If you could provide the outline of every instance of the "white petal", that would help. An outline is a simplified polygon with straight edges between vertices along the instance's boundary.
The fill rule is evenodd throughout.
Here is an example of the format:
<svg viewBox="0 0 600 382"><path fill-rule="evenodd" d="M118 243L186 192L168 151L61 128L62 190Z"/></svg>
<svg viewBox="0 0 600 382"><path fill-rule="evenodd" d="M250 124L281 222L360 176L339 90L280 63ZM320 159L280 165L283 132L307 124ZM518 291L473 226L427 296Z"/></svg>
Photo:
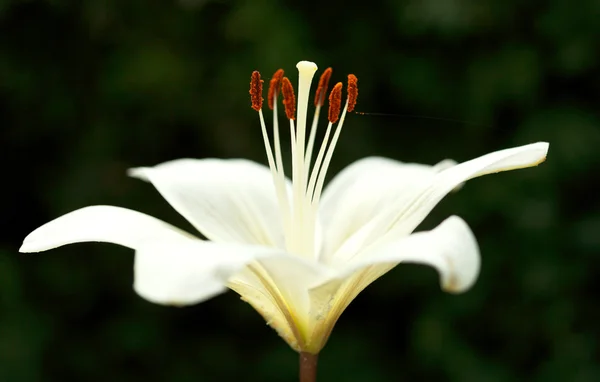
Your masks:
<svg viewBox="0 0 600 382"><path fill-rule="evenodd" d="M123 208L111 206L90 206L72 212L62 216L38 228L26 237L19 252L40 252L68 244L80 242L106 242L113 243L136 249L148 244L163 240L172 240L185 239L192 236L168 224L150 216L139 212Z"/></svg>
<svg viewBox="0 0 600 382"><path fill-rule="evenodd" d="M424 185L417 196L408 203L397 203L392 212L395 216L390 221L386 222L385 215L380 224L389 225L391 230L396 235L408 234L413 231L439 202L446 195L461 183L473 178L488 174L536 166L545 160L549 146L545 141L538 143L497 151L449 168L441 172L428 184Z"/></svg>
<svg viewBox="0 0 600 382"><path fill-rule="evenodd" d="M198 160L190 159L181 159L164 163L151 168L136 168L130 170L129 175L151 182L168 202L193 225L207 237L213 241L255 244L283 247L284 242L281 216L275 193L272 177L269 169L254 162L239 159L233 160L207 159Z"/></svg>
<svg viewBox="0 0 600 382"><path fill-rule="evenodd" d="M337 264L342 264L354 256L366 245L373 243L385 234L390 233L396 237L410 234L423 220L444 196L467 180L487 174L534 166L544 161L548 150L548 143L542 142L494 152L460 164L448 167L434 176L415 178L407 188L411 191L402 193L397 199L380 208L380 213L368 223L364 223L343 243L332 257Z"/></svg>
<svg viewBox="0 0 600 382"><path fill-rule="evenodd" d="M270 277L283 297L289 305L293 306L296 313L303 316L307 316L309 308L308 290L313 287L322 283L326 280L330 279L335 276L330 269L322 264L299 256L288 255L284 256L271 256L263 259L259 259L258 262Z"/></svg>
<svg viewBox="0 0 600 382"><path fill-rule="evenodd" d="M311 315L308 291L316 285L320 285L335 276L330 270L321 264L298 256L282 254L260 258L230 280L229 287L241 295L243 299L252 305L293 349L299 351L308 345L309 338L304 337L311 334Z"/></svg>
<svg viewBox="0 0 600 382"><path fill-rule="evenodd" d="M155 303L174 305L187 305L201 302L225 291L229 285L270 321L273 326L286 330L283 320L292 317L299 320L298 324L303 324L308 311L303 304L307 304L308 289L332 277L323 266L317 263L267 247L216 243L198 240L179 241L173 243L165 242L143 248L136 252L134 289L144 298ZM286 310L283 315L273 314L274 303L280 310Z"/></svg>
<svg viewBox="0 0 600 382"><path fill-rule="evenodd" d="M267 323L289 344L297 343L296 335L292 326L293 322L288 322L288 318L279 306L277 297L272 295L269 290L270 285L264 285L264 280L260 278L261 273L257 274L250 267L246 267L228 282L228 287L240 295L241 299L251 305L256 311L260 313Z"/></svg>
<svg viewBox="0 0 600 382"><path fill-rule="evenodd" d="M447 291L456 293L464 291L474 283L479 272L480 264L479 250L475 238L466 223L460 218L454 216L449 218L432 231L419 233L390 240L385 243L381 242L369 248L352 261L339 268L337 276L309 290L311 314L316 318L311 345L318 349L323 346L335 323L343 312L359 293L374 281L402 262L423 264L432 266L439 271L442 288Z"/></svg>
<svg viewBox="0 0 600 382"><path fill-rule="evenodd" d="M381 157L369 157L355 162L340 172L329 184L325 189L320 207L320 215L324 227L326 227L322 260L326 261L345 240L351 236L374 217L390 207L394 203L411 200L416 194L422 190L423 185L428 184L438 172L454 166L457 162L447 159L433 166L411 163L405 163Z"/></svg>
<svg viewBox="0 0 600 382"><path fill-rule="evenodd" d="M265 247L223 244L191 239L184 241L180 240L172 242L167 241L150 245L136 251L134 270L134 289L140 296L154 303L180 306L198 303L226 291L228 282L248 264L259 257L273 255L272 250Z"/></svg>
<svg viewBox="0 0 600 382"><path fill-rule="evenodd" d="M456 216L451 216L434 229L430 231L420 232L393 240L376 244L368 249L355 260L347 264L341 274L350 275L367 267L380 266L387 268L396 263L415 263L433 266L439 272L442 288L447 291L457 293L465 291L473 285L479 273L480 267L480 257L478 245L472 232L464 220Z"/></svg>

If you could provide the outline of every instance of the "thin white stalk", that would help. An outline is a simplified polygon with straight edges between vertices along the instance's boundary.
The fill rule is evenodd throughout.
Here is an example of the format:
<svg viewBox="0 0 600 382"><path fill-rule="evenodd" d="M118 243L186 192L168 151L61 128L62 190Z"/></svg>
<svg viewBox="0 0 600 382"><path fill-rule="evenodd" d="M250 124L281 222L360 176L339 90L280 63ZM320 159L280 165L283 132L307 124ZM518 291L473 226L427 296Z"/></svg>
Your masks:
<svg viewBox="0 0 600 382"><path fill-rule="evenodd" d="M282 219L284 227L284 234L286 238L289 236L290 222L289 206L287 199L287 193L285 179L279 176L273 156L273 153L267 132L262 109L258 111L260 121L264 144L267 155L268 162L272 177L280 209L282 213Z"/></svg>
<svg viewBox="0 0 600 382"><path fill-rule="evenodd" d="M316 106L316 107L311 128L309 139L307 146L305 157L305 167L306 173L305 175L307 179L310 171L310 167L312 159L312 156L316 134L318 123L321 107L321 105Z"/></svg>
<svg viewBox="0 0 600 382"><path fill-rule="evenodd" d="M289 200L285 178L285 171L283 163L279 130L278 115L278 108L277 104L278 92L276 91L274 95L273 106L273 129L274 137L275 159L277 170L278 180L282 185L283 189L281 198L282 202L280 208L283 208L282 215L286 244L289 245L288 241L290 236L290 207Z"/></svg>
<svg viewBox="0 0 600 382"><path fill-rule="evenodd" d="M314 200L314 191L320 170L323 158L325 154L331 131L333 124L329 122L320 148L311 174L309 183L307 191L307 195L312 204Z"/></svg>
<svg viewBox="0 0 600 382"><path fill-rule="evenodd" d="M300 169L297 165L294 159L297 155L298 146L296 139L296 129L294 124L294 120L290 119L290 128L291 154L293 159L292 166L292 207L291 232L290 232L292 251L298 253L299 250L298 245L298 233L300 228L298 224L300 216L301 204L301 196L302 190L300 189L300 185L298 172Z"/></svg>
<svg viewBox="0 0 600 382"><path fill-rule="evenodd" d="M348 100L347 100L344 108L339 122L336 128L334 135L330 144L322 167L320 171L315 191L313 197L313 209L317 210L319 202L327 171L334 151L341 132L347 111L348 107Z"/></svg>

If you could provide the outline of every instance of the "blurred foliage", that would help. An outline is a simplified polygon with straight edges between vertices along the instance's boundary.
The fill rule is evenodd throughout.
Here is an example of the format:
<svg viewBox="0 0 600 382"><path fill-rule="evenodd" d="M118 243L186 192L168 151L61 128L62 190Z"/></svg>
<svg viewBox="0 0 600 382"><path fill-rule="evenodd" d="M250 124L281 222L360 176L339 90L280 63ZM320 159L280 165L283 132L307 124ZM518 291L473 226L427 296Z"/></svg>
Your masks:
<svg viewBox="0 0 600 382"><path fill-rule="evenodd" d="M249 107L248 84L251 71L259 68L267 79L279 66L293 74L296 61L308 58L323 67L333 66L336 82L352 71L360 80L360 110L391 115L350 115L333 161L334 171L363 156L377 155L430 164L447 157L461 161L503 148L544 140L551 142L548 161L538 168L484 177L445 199L421 227L430 228L452 213L465 217L478 237L483 255L482 275L473 290L457 297L440 292L435 271L413 265L400 266L365 290L342 316L320 358L320 381L411 381L434 380L467 382L534 381L596 381L600 379L598 283L600 239L600 200L597 195L600 166L599 75L600 2L549 0L385 0L366 3L268 0L180 0L176 2L119 1L0 0L0 105L3 183L0 252L0 381L276 381L297 379L297 357L258 316L232 292L195 307L180 309L151 305L132 292L132 251L107 244L78 244L37 255L19 255L16 251L27 232L64 213L90 204L112 204L139 210L191 230L150 185L125 177L126 168L184 157L244 157L265 163L257 117Z"/></svg>

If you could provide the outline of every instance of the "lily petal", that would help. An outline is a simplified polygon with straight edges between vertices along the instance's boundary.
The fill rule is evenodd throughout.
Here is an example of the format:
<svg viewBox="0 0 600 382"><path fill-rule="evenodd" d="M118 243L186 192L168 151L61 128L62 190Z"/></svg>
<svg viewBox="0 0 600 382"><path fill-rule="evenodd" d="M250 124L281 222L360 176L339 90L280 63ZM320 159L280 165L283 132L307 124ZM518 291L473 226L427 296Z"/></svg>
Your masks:
<svg viewBox="0 0 600 382"><path fill-rule="evenodd" d="M306 316L309 309L309 303L308 290L313 287L322 283L326 280L332 279L335 275L330 268L318 262L292 255L284 256L272 256L257 260L258 261L282 296L297 312L300 315Z"/></svg>
<svg viewBox="0 0 600 382"><path fill-rule="evenodd" d="M234 276L228 283L228 287L241 296L241 299L249 304L264 318L268 325L275 329L280 336L289 344L298 343L293 328L285 315L287 312L282 310L279 306L278 296L270 294L271 284L265 285L265 281L264 276L259 269L250 265Z"/></svg>
<svg viewBox="0 0 600 382"><path fill-rule="evenodd" d="M134 270L134 288L137 293L148 301L159 304L182 306L199 303L226 291L229 281L250 263L261 256L272 256L274 251L269 248L245 245L232 245L196 240L180 240L173 242L167 241L153 244L136 251Z"/></svg>
<svg viewBox="0 0 600 382"><path fill-rule="evenodd" d="M82 242L108 242L136 249L151 243L155 243L164 240L174 241L194 237L175 227L148 215L135 211L119 207L99 205L87 207L71 212L43 225L28 235L20 248L20 252L40 252L68 244Z"/></svg>
<svg viewBox="0 0 600 382"><path fill-rule="evenodd" d="M343 272L349 274L368 267L382 264L387 268L390 264L401 263L415 263L429 265L433 267L439 272L442 289L448 292L460 293L470 288L475 282L480 270L480 254L476 239L465 221L457 216L451 216L431 231L418 232L411 235L378 243L369 248L355 260L350 262Z"/></svg>
<svg viewBox="0 0 600 382"><path fill-rule="evenodd" d="M326 262L346 239L350 237L383 210L388 210L390 205L398 202L410 200L441 171L456 165L454 161L447 159L434 166L412 163L404 163L383 157L369 157L355 162L347 167L334 177L325 190L320 207L320 215L323 225L326 229L323 252L321 259Z"/></svg>
<svg viewBox="0 0 600 382"><path fill-rule="evenodd" d="M336 322L342 313L360 292L374 281L392 269L399 263L415 263L433 266L439 273L441 285L445 291L456 293L465 291L472 286L478 275L480 267L480 258L478 245L470 229L462 219L453 215L431 231L422 232L378 243L369 248L362 254L340 268L337 276L309 290L312 315L323 318L316 322L311 345L318 349L324 345Z"/></svg>
<svg viewBox="0 0 600 382"><path fill-rule="evenodd" d="M154 167L133 168L129 171L129 175L152 183L167 201L196 228L211 240L219 242L254 244L283 247L284 239L280 213L270 170L262 165L246 160L238 159L232 160L210 159L181 159L160 164Z"/></svg>
<svg viewBox="0 0 600 382"><path fill-rule="evenodd" d="M308 345L312 317L309 311L309 300L308 291L311 287L321 284L335 276L328 268L321 264L301 257L287 254L260 257L230 281L229 287L241 295L242 299L251 304L293 349L300 351Z"/></svg>
<svg viewBox="0 0 600 382"><path fill-rule="evenodd" d="M395 235L409 234L415 229L438 203L445 196L457 186L466 181L484 175L536 166L546 159L549 146L548 142L539 142L533 144L497 151L449 168L441 172L428 184L420 190L420 194L407 204L398 204L392 211L397 211L388 229Z"/></svg>
<svg viewBox="0 0 600 382"><path fill-rule="evenodd" d="M174 243L165 242L136 251L134 288L139 295L154 303L180 306L198 303L224 292L229 288L237 292L243 299L253 306L292 348L299 351L305 347L310 318L308 314L308 289L334 276L324 266L300 257L291 255L266 247L247 245L233 245L191 240Z"/></svg>
<svg viewBox="0 0 600 382"><path fill-rule="evenodd" d="M463 183L470 179L487 174L535 166L544 161L546 157L549 145L546 141L537 143L494 152L466 162L450 167L429 178L421 178L409 192L404 194L398 199L381 209L381 213L359 229L343 243L332 257L335 263L342 264L355 256L365 247L371 244L388 233L393 237L408 236L423 220L444 196Z"/></svg>

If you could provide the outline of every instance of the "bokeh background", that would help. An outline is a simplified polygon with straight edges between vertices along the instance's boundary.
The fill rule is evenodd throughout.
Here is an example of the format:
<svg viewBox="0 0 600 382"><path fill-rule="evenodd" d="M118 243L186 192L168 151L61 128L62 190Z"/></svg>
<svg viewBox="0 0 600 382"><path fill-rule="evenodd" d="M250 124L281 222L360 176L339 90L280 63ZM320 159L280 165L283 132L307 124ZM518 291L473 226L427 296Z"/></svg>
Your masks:
<svg viewBox="0 0 600 382"><path fill-rule="evenodd" d="M571 2L560 0L400 0L345 2L262 0L97 1L1 0L0 5L0 167L2 175L0 249L0 382L62 381L296 381L297 356L253 310L232 292L195 307L180 309L151 305L132 292L132 251L110 244L77 244L34 256L16 253L23 238L34 228L66 212L92 204L111 204L140 210L192 231L190 226L148 184L126 177L126 169L182 157L243 157L265 163L258 120L249 103L248 86L251 70L259 69L267 79L281 66L295 79L295 62L305 58L334 69L334 81L344 81L348 72L359 76L359 111L390 115L350 115L333 161L333 173L357 158L372 155L432 164L447 157L462 161L496 150L543 140L551 143L547 162L537 168L499 174L470 181L461 191L446 198L420 228L431 228L453 213L467 220L479 239L483 257L481 278L470 292L456 296L441 292L435 271L412 264L398 267L364 291L342 316L320 358L321 381L467 381L600 381L600 313L599 302L600 201L598 194L600 167L600 55L600 2L593 0Z"/></svg>

